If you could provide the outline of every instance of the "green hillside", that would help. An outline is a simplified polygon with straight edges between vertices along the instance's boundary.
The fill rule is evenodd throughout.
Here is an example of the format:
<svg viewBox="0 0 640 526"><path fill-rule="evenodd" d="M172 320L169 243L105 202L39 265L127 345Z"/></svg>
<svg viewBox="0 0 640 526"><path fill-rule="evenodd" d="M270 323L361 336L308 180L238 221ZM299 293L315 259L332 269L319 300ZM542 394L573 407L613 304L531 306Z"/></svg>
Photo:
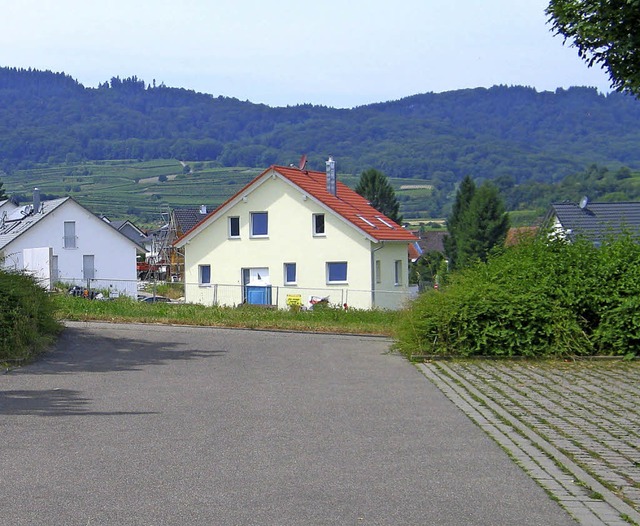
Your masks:
<svg viewBox="0 0 640 526"><path fill-rule="evenodd" d="M105 215L111 219L129 219L139 224L151 226L163 220L162 214L168 212L170 208L207 206L210 211L233 195L264 169L241 167L228 168L212 167L215 162L180 162L175 160L121 161L98 161L56 166L36 167L25 170L17 170L2 178L5 192L24 202L31 199L33 189L37 187L44 198L54 198L70 195L94 213ZM425 187L425 180L419 180L391 178L390 182L397 190L398 197L407 211L412 210L414 217L428 217L429 211L423 210L426 196L431 195L431 190ZM356 186L359 177L339 173L340 180L352 188Z"/></svg>
<svg viewBox="0 0 640 526"><path fill-rule="evenodd" d="M95 211L118 217L135 217L147 223L170 206L217 205L255 175L272 164L289 165L306 153L310 169L324 170L324 161L332 154L342 180L354 187L359 174L372 167L389 176L406 218L435 218L447 216L458 183L468 174L478 181L493 180L504 195L509 209L521 211L521 217L536 217L555 199L579 200L583 193L594 199L638 199L636 171L640 170L640 101L617 92L604 96L594 89L578 87L543 93L527 87L505 86L413 95L402 99L346 109L299 105L278 108L161 85L152 87L136 77L109 79L96 88L87 88L63 73L0 67L0 178L6 192L29 195L35 185L50 195L72 195Z"/></svg>

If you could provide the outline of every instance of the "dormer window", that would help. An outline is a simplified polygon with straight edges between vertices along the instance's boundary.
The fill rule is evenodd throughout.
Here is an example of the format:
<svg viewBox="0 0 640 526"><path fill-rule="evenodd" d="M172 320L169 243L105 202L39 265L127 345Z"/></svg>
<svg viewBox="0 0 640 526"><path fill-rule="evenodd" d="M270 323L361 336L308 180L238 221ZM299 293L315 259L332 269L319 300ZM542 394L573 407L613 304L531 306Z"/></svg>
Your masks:
<svg viewBox="0 0 640 526"><path fill-rule="evenodd" d="M313 214L313 236L325 236L325 214Z"/></svg>

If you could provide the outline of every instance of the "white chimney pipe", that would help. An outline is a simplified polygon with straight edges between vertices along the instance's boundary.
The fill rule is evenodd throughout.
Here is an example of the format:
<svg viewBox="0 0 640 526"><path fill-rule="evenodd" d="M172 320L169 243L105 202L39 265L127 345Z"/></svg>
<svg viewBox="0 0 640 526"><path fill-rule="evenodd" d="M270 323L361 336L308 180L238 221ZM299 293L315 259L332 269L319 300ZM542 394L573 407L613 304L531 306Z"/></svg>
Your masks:
<svg viewBox="0 0 640 526"><path fill-rule="evenodd" d="M34 214L39 212L41 206L40 193L38 188L34 188L33 193L33 212Z"/></svg>
<svg viewBox="0 0 640 526"><path fill-rule="evenodd" d="M331 155L326 163L326 185L327 191L333 195L336 195L337 191L336 186L336 164Z"/></svg>

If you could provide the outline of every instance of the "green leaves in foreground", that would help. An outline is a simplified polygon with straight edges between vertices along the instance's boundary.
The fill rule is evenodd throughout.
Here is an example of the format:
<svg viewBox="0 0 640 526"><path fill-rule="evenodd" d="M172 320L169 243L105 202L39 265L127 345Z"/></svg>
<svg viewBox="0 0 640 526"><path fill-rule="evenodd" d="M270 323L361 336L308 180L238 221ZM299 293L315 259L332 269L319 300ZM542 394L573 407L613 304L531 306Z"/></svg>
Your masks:
<svg viewBox="0 0 640 526"><path fill-rule="evenodd" d="M10 273L0 270L0 362L22 361L30 358L33 354L52 341L54 337L62 327L54 318L54 308L50 297L35 281L31 276L19 273Z"/></svg>
<svg viewBox="0 0 640 526"><path fill-rule="evenodd" d="M629 235L606 241L599 249L583 239L571 244L559 240L551 241L544 237L524 242L493 257L487 262L451 275L449 285L439 291L427 291L414 301L398 327L396 347L407 355L419 354L543 357L599 354L624 356L640 354L640 246Z"/></svg>

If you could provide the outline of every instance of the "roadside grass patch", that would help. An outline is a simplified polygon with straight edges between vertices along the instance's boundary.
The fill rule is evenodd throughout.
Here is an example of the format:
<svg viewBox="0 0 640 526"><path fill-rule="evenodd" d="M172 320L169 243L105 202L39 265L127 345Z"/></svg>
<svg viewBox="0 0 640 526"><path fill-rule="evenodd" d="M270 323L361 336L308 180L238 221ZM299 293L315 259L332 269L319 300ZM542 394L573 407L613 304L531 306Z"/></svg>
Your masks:
<svg viewBox="0 0 640 526"><path fill-rule="evenodd" d="M396 311L344 309L329 307L305 311L270 309L258 306L242 305L237 307L207 306L194 304L150 303L140 302L127 298L120 298L109 301L88 300L84 298L62 294L53 296L57 318L78 321L97 321L155 323L277 330L320 332L328 332L390 336L400 314Z"/></svg>

